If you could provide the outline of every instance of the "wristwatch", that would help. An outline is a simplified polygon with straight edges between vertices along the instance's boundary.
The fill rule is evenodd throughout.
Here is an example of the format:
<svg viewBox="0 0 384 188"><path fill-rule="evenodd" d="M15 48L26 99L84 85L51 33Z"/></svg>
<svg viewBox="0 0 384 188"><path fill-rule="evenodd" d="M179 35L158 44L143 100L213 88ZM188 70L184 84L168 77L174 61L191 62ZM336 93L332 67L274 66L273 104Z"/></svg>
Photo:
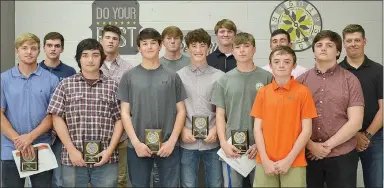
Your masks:
<svg viewBox="0 0 384 188"><path fill-rule="evenodd" d="M372 134L368 133L370 132L364 131L365 136L370 140L371 140L372 136Z"/></svg>

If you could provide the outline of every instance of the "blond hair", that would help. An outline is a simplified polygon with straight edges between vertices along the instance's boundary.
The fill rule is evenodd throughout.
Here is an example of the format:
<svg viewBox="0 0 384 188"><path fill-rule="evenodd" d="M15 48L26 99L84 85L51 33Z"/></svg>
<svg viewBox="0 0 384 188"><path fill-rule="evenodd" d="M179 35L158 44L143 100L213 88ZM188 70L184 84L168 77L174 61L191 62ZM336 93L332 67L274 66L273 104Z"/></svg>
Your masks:
<svg viewBox="0 0 384 188"><path fill-rule="evenodd" d="M15 43L15 48L17 49L21 46L26 42L30 42L29 41L37 43L38 47L39 50L40 48L40 40L35 34L29 33L25 33L21 35L16 38Z"/></svg>
<svg viewBox="0 0 384 188"><path fill-rule="evenodd" d="M244 32L243 32L236 34L236 36L234 38L233 42L233 46L243 44L245 44L249 42L250 43L255 47L255 38L251 34Z"/></svg>

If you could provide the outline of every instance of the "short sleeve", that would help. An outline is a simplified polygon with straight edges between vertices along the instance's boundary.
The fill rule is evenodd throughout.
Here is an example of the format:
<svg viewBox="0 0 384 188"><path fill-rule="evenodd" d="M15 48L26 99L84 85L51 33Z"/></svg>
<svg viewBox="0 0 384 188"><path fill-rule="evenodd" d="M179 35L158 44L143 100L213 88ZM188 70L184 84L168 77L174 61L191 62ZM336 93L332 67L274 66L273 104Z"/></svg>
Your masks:
<svg viewBox="0 0 384 188"><path fill-rule="evenodd" d="M59 83L59 84L54 91L54 92L50 100L47 111L47 114L53 114L62 117L64 116L65 106L66 99L65 94L65 81L63 81Z"/></svg>
<svg viewBox="0 0 384 188"><path fill-rule="evenodd" d="M349 95L348 107L359 106L364 106L364 99L362 90L360 82L356 76L354 76L351 72L351 76L347 80L348 85Z"/></svg>
<svg viewBox="0 0 384 188"><path fill-rule="evenodd" d="M212 94L212 100L211 100L213 104L220 108L225 109L225 102L224 89L220 83L218 82L220 81L216 81L214 85L213 91Z"/></svg>
<svg viewBox="0 0 384 188"><path fill-rule="evenodd" d="M51 91L49 100L51 100L51 99L53 95L55 90L59 83L59 80L57 76L52 76L51 88L50 91Z"/></svg>
<svg viewBox="0 0 384 188"><path fill-rule="evenodd" d="M315 105L315 103L311 92L307 86L303 97L301 103L301 107L300 111L301 115L300 114L301 119L309 119L316 118L317 116L317 111Z"/></svg>
<svg viewBox="0 0 384 188"><path fill-rule="evenodd" d="M129 82L130 72L128 71L124 73L120 81L117 92L117 99L124 102L131 103L129 94L131 89L130 86L130 80Z"/></svg>
<svg viewBox="0 0 384 188"><path fill-rule="evenodd" d="M377 74L376 80L377 85L376 83L377 88L376 86L378 100L383 99L383 67L381 67L381 68L378 75Z"/></svg>
<svg viewBox="0 0 384 188"><path fill-rule="evenodd" d="M5 74L1 74L1 108L5 109L6 111L7 107L7 104L5 94L5 80L3 75Z"/></svg>
<svg viewBox="0 0 384 188"><path fill-rule="evenodd" d="M298 83L303 84L304 82L305 74L307 73L304 73L302 74L296 78L295 79Z"/></svg>
<svg viewBox="0 0 384 188"><path fill-rule="evenodd" d="M263 119L263 107L265 96L265 87L262 87L257 93L255 97L255 98L251 111L250 116L261 119Z"/></svg>
<svg viewBox="0 0 384 188"><path fill-rule="evenodd" d="M274 78L273 74L269 74L268 76L267 83L268 81L267 85L268 84L272 83L273 78Z"/></svg>
<svg viewBox="0 0 384 188"><path fill-rule="evenodd" d="M186 99L187 97L187 95L181 79L179 75L177 73L176 76L175 80L176 88L176 103L177 103Z"/></svg>
<svg viewBox="0 0 384 188"><path fill-rule="evenodd" d="M71 68L71 75L72 75L76 74L76 70L72 67Z"/></svg>

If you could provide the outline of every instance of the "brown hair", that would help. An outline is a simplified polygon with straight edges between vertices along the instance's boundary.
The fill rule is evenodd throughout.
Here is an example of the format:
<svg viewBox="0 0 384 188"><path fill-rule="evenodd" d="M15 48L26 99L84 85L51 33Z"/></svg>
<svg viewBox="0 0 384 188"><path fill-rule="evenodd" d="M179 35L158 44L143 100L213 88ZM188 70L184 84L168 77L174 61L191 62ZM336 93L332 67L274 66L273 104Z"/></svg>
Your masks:
<svg viewBox="0 0 384 188"><path fill-rule="evenodd" d="M148 39L152 39L157 41L159 45L161 45L162 39L161 35L160 34L156 29L152 28L146 28L141 31L140 32L137 37L136 42L137 42L137 46L140 47L140 41L142 41Z"/></svg>
<svg viewBox="0 0 384 188"><path fill-rule="evenodd" d="M345 35L349 33L352 33L357 32L361 33L363 38L365 38L365 31L361 25L357 24L350 24L348 25L344 28L342 32L343 38L345 38Z"/></svg>
<svg viewBox="0 0 384 188"><path fill-rule="evenodd" d="M283 34L287 36L288 43L292 42L291 41L290 35L286 30L282 29L277 29L273 31L271 35L271 39L275 36L281 34Z"/></svg>
<svg viewBox="0 0 384 188"><path fill-rule="evenodd" d="M315 44L319 41L325 38L327 38L331 41L335 43L336 47L336 48L340 53L336 58L336 59L340 59L339 58L342 51L342 41L341 36L337 33L333 31L329 30L322 30L315 36L313 41L312 44L312 49L314 53Z"/></svg>
<svg viewBox="0 0 384 188"><path fill-rule="evenodd" d="M80 61L83 51L88 50L99 50L101 57L100 63L100 67L99 68L102 66L106 58L102 45L95 39L89 38L83 40L77 45L75 58L77 62L79 68L81 69L81 65Z"/></svg>
<svg viewBox="0 0 384 188"><path fill-rule="evenodd" d="M188 48L189 46L189 45L195 42L201 42L207 44L209 48L211 45L211 38L210 36L204 29L200 28L201 29L196 29L189 32L187 34L185 37L185 41Z"/></svg>
<svg viewBox="0 0 384 188"><path fill-rule="evenodd" d="M293 57L293 64L296 64L297 58L296 54L295 53L293 49L292 51L292 48L288 46L279 46L275 48L271 51L271 52L269 56L269 61L271 64L272 58L274 55L278 55L289 54Z"/></svg>
<svg viewBox="0 0 384 188"><path fill-rule="evenodd" d="M168 26L170 27L166 27L162 32L162 38L163 40L166 36L175 37L175 38L178 37L182 40L183 38L183 34L179 27L173 26Z"/></svg>
<svg viewBox="0 0 384 188"><path fill-rule="evenodd" d="M219 29L221 28L225 28L229 30L233 30L236 35L237 31L237 28L233 21L228 19L223 19L218 22L217 23L214 28L215 34L217 34Z"/></svg>
<svg viewBox="0 0 384 188"><path fill-rule="evenodd" d="M61 45L63 49L64 47L64 38L60 33L56 32L51 32L47 34L46 34L43 41L43 45L45 46L47 40L54 40L59 39L61 41Z"/></svg>
<svg viewBox="0 0 384 188"><path fill-rule="evenodd" d="M105 25L103 28L102 33L103 38L105 36L103 35L107 32L111 32L116 33L119 37L119 41L121 37L121 31L119 27L112 25Z"/></svg>

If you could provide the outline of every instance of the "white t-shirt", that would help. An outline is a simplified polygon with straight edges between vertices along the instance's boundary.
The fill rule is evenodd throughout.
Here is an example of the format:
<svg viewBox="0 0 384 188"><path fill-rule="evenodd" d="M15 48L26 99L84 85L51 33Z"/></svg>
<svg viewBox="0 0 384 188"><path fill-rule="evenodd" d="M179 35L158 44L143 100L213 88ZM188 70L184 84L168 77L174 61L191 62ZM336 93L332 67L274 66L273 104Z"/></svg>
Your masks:
<svg viewBox="0 0 384 188"><path fill-rule="evenodd" d="M111 67L112 62L108 61L104 61L104 63L107 67L109 70Z"/></svg>

